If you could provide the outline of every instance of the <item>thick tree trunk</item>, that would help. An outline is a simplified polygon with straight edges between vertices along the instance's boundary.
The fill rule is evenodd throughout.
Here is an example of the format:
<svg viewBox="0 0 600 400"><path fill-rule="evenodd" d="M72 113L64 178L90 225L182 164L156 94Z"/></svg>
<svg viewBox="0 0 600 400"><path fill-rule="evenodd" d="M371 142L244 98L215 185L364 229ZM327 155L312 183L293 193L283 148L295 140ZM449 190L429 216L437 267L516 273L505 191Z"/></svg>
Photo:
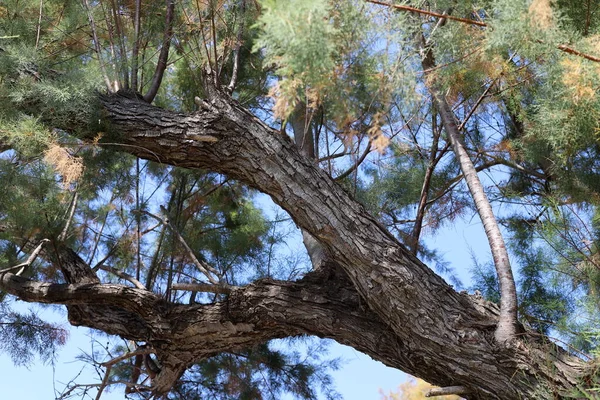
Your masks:
<svg viewBox="0 0 600 400"><path fill-rule="evenodd" d="M299 282L260 281L232 292L225 301L208 305L177 305L166 303L150 292L121 286L90 283L57 286L30 282L7 273L0 277L0 286L25 300L68 304L80 307L76 322L112 333L150 342L157 350L163 369L155 382L156 392L165 392L189 363L215 354L268 339L305 333L331 338L360 350L385 363L442 386L464 385L471 393L467 398L477 399L550 398L561 391L573 388L581 376L583 363L546 341L524 334L519 341L498 345L492 336L499 316L493 306L457 292L417 259L312 161L301 155L292 141L269 127L227 97L216 98L194 114L186 115L153 107L133 97L118 94L101 98L112 143L118 143L116 148L144 158L181 167L215 171L239 180L269 195L292 216L298 226L310 233L326 250L332 267L325 270L344 270L332 276L312 275ZM131 329L123 321L133 316L136 322ZM104 318L115 313L113 323Z"/></svg>

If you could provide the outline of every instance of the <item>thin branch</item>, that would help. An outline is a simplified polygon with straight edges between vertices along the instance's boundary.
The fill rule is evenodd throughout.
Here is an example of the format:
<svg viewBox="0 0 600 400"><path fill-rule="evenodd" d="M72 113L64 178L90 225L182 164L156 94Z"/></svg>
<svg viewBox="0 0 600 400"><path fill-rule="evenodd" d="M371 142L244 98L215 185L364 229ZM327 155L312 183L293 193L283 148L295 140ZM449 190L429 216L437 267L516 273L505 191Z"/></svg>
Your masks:
<svg viewBox="0 0 600 400"><path fill-rule="evenodd" d="M444 14L428 11L408 6L388 3L375 0L364 0L367 2L374 4L382 5L400 10L405 11L427 15L439 18L445 18L447 19L465 23L485 27L488 25L482 22L458 17L451 16Z"/></svg>
<svg viewBox="0 0 600 400"><path fill-rule="evenodd" d="M320 163L326 161L332 160L334 159L343 157L347 155L346 151L341 153L338 153L329 155L318 159L317 162Z"/></svg>
<svg viewBox="0 0 600 400"><path fill-rule="evenodd" d="M491 156L493 164L500 164L517 170L525 174L544 180L548 179L548 176L544 174L537 171L528 169L524 167L509 160L507 160L501 157L497 157ZM484 166L488 165L487 163L483 163Z"/></svg>
<svg viewBox="0 0 600 400"><path fill-rule="evenodd" d="M111 62L112 68L114 75L114 90L118 91L120 86L119 79L119 68L120 68L117 64L118 57L117 57L115 49L114 31L113 26L106 9L105 3L103 1L99 1L99 3L102 8L103 13L106 24L106 28L108 35L107 39L108 39L109 46L111 58Z"/></svg>
<svg viewBox="0 0 600 400"><path fill-rule="evenodd" d="M159 57L149 90L143 97L144 101L151 103L155 97L161 84L167 64L170 45L173 33L173 25L175 1L173 0L166 0L167 8L165 22L165 31L162 46Z"/></svg>
<svg viewBox="0 0 600 400"><path fill-rule="evenodd" d="M76 190L75 190L70 206L69 216L68 217L65 225L62 231L58 237L58 241L62 242L65 240L71 223L77 206L78 195L78 191Z"/></svg>
<svg viewBox="0 0 600 400"><path fill-rule="evenodd" d="M594 62L600 62L600 57L595 56L584 53L580 51L574 49L566 45L562 44L557 46L558 49L567 53L581 57Z"/></svg>
<svg viewBox="0 0 600 400"><path fill-rule="evenodd" d="M124 360L140 355L154 354L155 350L150 347L142 345L142 346L137 347L137 349L131 352L126 353L120 356L114 358L106 362L100 364L101 366L108 367L113 365Z"/></svg>
<svg viewBox="0 0 600 400"><path fill-rule="evenodd" d="M117 35L119 42L119 51L121 58L120 62L124 88L128 88L128 84L127 51L124 39L126 37L126 33L124 32L118 6L115 0L111 0L112 11L113 17L115 21L115 26Z"/></svg>
<svg viewBox="0 0 600 400"><path fill-rule="evenodd" d="M584 36L586 36L589 34L589 30L591 19L591 0L587 0L586 3L586 20L584 30Z"/></svg>
<svg viewBox="0 0 600 400"><path fill-rule="evenodd" d="M470 118L474 113L482 102L496 82L497 82L498 78L495 78L490 84L484 91L473 106L467 115L461 123L458 128L459 131L462 131L466 124Z"/></svg>
<svg viewBox="0 0 600 400"><path fill-rule="evenodd" d="M132 53L131 87L134 91L138 91L138 62L139 54L140 36L141 4L141 0L135 0L134 32L134 41Z"/></svg>
<svg viewBox="0 0 600 400"><path fill-rule="evenodd" d="M35 47L36 51L38 49L40 37L41 30L41 26L43 13L43 0L40 0L39 17L38 21L36 38Z"/></svg>
<svg viewBox="0 0 600 400"><path fill-rule="evenodd" d="M103 380L98 388L98 391L95 400L100 400L102 394L109 382L110 373L112 369L112 365L110 365L106 367L106 369Z"/></svg>
<svg viewBox="0 0 600 400"><path fill-rule="evenodd" d="M82 0L87 13L88 19L92 32L94 44L95 51L97 55L100 68L108 91L112 92L113 90L106 68L102 60L101 54L101 50L97 33L96 25L89 5L88 0Z"/></svg>
<svg viewBox="0 0 600 400"><path fill-rule="evenodd" d="M128 274L122 271L120 271L115 268L100 264L97 269L103 270L103 271L111 273L123 279L128 281L133 284L136 288L144 290L146 290L146 287L137 279L131 275Z"/></svg>
<svg viewBox="0 0 600 400"><path fill-rule="evenodd" d="M450 387L438 388L434 388L429 390L425 395L425 397L433 397L449 395L461 395L470 393L466 387L462 386L448 386Z"/></svg>
<svg viewBox="0 0 600 400"><path fill-rule="evenodd" d="M33 263L41 251L44 245L50 241L49 239L43 239L34 250L25 262L5 269L0 270L0 274L17 270L19 271L14 274L18 276L23 273L25 269Z"/></svg>
<svg viewBox="0 0 600 400"><path fill-rule="evenodd" d="M366 158L371 151L371 146L372 142L370 139L365 150L359 159L349 168L344 172L338 176L333 179L335 180L339 180L343 179L349 175L357 169L362 163Z"/></svg>
<svg viewBox="0 0 600 400"><path fill-rule="evenodd" d="M213 48L215 63L214 75L213 76L214 81L213 81L216 88L220 88L220 75L221 69L218 65L217 41L215 17L214 0L209 0L209 7L210 13L212 38L213 42Z"/></svg>
<svg viewBox="0 0 600 400"><path fill-rule="evenodd" d="M140 280L141 258L141 214L137 212L136 219L136 257L137 261L136 270L136 280ZM140 159L136 157L136 191L135 195L136 199L136 210L140 210ZM138 0L136 1L142 1Z"/></svg>
<svg viewBox="0 0 600 400"><path fill-rule="evenodd" d="M408 6L388 3L375 0L365 0L366 2L385 6L403 11L405 11L432 16L438 18L442 18L463 23L484 27L488 27L488 24L482 22L464 18L456 17L449 15L424 10ZM564 44L556 45L556 48L564 52L581 57L594 62L600 62L600 57L590 55L574 49ZM541 40L537 40L538 43L545 43Z"/></svg>
<svg viewBox="0 0 600 400"><path fill-rule="evenodd" d="M419 237L420 237L428 199L429 195L430 186L437 163L436 161L438 152L439 140L441 133L441 129L437 129L436 124L437 114L432 112L432 121L433 141L430 152L430 157L425 174L415 221L410 240L411 242L409 247L413 254L417 254L419 246Z"/></svg>
<svg viewBox="0 0 600 400"><path fill-rule="evenodd" d="M159 221L170 229L178 240L183 246L186 250L191 260L201 273L203 273L210 282L215 285L219 284L218 280L214 278L211 272L218 277L218 271L206 264L199 261L190 247L182 236L168 220L159 216L146 211L140 211L143 213ZM166 214L167 212L165 208L161 206L161 211Z"/></svg>
<svg viewBox="0 0 600 400"><path fill-rule="evenodd" d="M75 390L82 388L89 388L100 387L104 384L100 383L96 383L92 384L75 384L64 393L60 395L59 399L64 399L68 398L71 393ZM151 391L152 389L151 387L135 383L132 383L128 381L119 380L117 381L108 382L107 385L113 385L117 384L124 385L128 387L132 387L139 391Z"/></svg>
<svg viewBox="0 0 600 400"><path fill-rule="evenodd" d="M240 10L241 20L240 25L238 29L234 51L233 66L231 79L227 89L232 93L236 87L239 71L239 67L240 53L244 30L245 8L245 0L240 0Z"/></svg>

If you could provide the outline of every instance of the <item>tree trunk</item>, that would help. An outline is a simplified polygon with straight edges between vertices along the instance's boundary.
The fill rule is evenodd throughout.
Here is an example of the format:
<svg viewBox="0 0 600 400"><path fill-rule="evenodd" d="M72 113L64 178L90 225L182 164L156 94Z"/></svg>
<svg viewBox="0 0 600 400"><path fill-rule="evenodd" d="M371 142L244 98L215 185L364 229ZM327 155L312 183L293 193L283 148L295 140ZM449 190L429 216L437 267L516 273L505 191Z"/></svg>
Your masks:
<svg viewBox="0 0 600 400"><path fill-rule="evenodd" d="M477 171L466 150L456 122L455 115L438 85L434 75L430 71L424 75L429 82L428 88L433 97L434 102L441 119L448 140L459 163L463 175L479 216L482 222L491 250L499 286L500 298L500 316L494 337L500 343L515 339L519 330L518 317L517 313L518 307L516 287L507 250L500 230L490 203L486 195L482 184L478 176ZM431 50L422 36L422 45L421 49L423 70L432 71L436 64Z"/></svg>
<svg viewBox="0 0 600 400"><path fill-rule="evenodd" d="M300 153L310 159L315 160L315 152L316 145L310 121L307 114L306 104L298 99L298 103L292 112L289 118L290 124L293 130L294 142ZM327 257L326 252L322 245L309 233L305 230L301 229L304 244L314 269L320 269L324 264Z"/></svg>
<svg viewBox="0 0 600 400"><path fill-rule="evenodd" d="M132 96L119 94L101 97L107 129L116 148L146 159L187 168L209 170L225 174L270 195L276 203L287 210L298 226L311 234L326 250L332 267L297 282L280 282L264 280L233 290L226 300L209 305L182 305L167 303L151 292L122 286L93 283L58 285L35 283L8 273L0 276L0 284L6 290L28 301L59 303L81 307L76 322L126 337L150 342L157 350L163 369L154 383L156 393L165 392L188 364L223 351L229 351L268 339L306 333L330 338L353 347L387 364L442 386L465 385L471 399L497 399L550 398L574 387L582 376L583 362L534 334L523 334L519 340L499 345L493 337L498 318L495 306L454 290L416 258L310 159L301 155L291 140L272 129L225 95L203 103L200 111L192 114L175 113L146 104ZM98 318L114 314L114 321ZM136 322L130 327L124 321L129 318ZM90 138L98 131L97 127L89 131Z"/></svg>

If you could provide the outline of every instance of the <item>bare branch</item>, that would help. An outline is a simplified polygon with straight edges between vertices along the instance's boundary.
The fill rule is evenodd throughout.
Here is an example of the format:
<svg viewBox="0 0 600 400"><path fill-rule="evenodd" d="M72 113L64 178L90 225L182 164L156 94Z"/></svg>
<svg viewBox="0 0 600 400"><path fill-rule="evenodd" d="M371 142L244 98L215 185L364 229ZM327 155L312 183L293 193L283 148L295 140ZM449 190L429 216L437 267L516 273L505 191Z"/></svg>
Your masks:
<svg viewBox="0 0 600 400"><path fill-rule="evenodd" d="M114 358L106 362L99 364L105 367L111 366L126 359L134 357L137 355L155 354L155 350L147 346L142 345L138 347L134 351L126 353L120 356Z"/></svg>
<svg viewBox="0 0 600 400"><path fill-rule="evenodd" d="M236 38L236 42L234 50L233 65L232 74L230 82L227 88L231 94L234 90L237 82L239 71L239 65L240 53L243 37L244 30L245 6L246 5L245 0L240 0L240 11L241 21L238 30Z"/></svg>
<svg viewBox="0 0 600 400"><path fill-rule="evenodd" d="M0 270L0 274L17 270L19 271L14 274L19 276L23 273L25 269L33 263L41 251L44 245L49 242L49 239L43 239L39 244L34 250L25 262L2 270Z"/></svg>
<svg viewBox="0 0 600 400"><path fill-rule="evenodd" d="M83 0L84 7L85 7L92 32L94 44L95 51L98 58L99 65L108 91L112 92L113 90L107 71L101 56L101 50L98 37L97 32L96 24L91 11L88 0Z"/></svg>
<svg viewBox="0 0 600 400"><path fill-rule="evenodd" d="M374 4L382 5L400 10L405 11L422 14L439 18L445 18L451 20L484 27L488 25L482 22L468 19L464 18L455 17L444 14L428 11L408 6L396 4L387 3L376 0L364 0L367 2Z"/></svg>
<svg viewBox="0 0 600 400"><path fill-rule="evenodd" d="M216 285L219 283L217 278L216 280L212 274L219 276L218 271L206 264L201 262L195 255L193 251L189 246L185 240L173 225L166 219L159 216L146 211L140 211L145 214L154 218L170 229L176 237L186 250L191 260L195 264L199 271L203 273L212 284ZM161 211L166 214L166 210L161 205Z"/></svg>
<svg viewBox="0 0 600 400"><path fill-rule="evenodd" d="M134 91L138 91L138 60L139 56L140 34L140 22L141 0L135 0L134 30L134 41L132 53L131 81L131 86Z"/></svg>
<svg viewBox="0 0 600 400"><path fill-rule="evenodd" d="M370 139L365 150L359 159L349 168L344 172L338 176L333 179L338 180L340 180L346 177L356 170L362 163L366 158L371 151L371 146L372 142Z"/></svg>
<svg viewBox="0 0 600 400"><path fill-rule="evenodd" d="M98 269L111 273L115 275L132 283L135 287L139 289L146 290L146 288L139 280L132 276L124 272L111 267L100 264L98 267Z"/></svg>
<svg viewBox="0 0 600 400"><path fill-rule="evenodd" d="M65 240L71 223L77 206L78 194L77 190L75 190L70 206L69 216L68 217L65 225L62 231L58 237L58 241L62 242Z"/></svg>
<svg viewBox="0 0 600 400"><path fill-rule="evenodd" d="M449 395L459 395L471 393L463 386L450 386L448 387L438 388L434 388L428 391L425 395L425 397L433 397Z"/></svg>
<svg viewBox="0 0 600 400"><path fill-rule="evenodd" d="M36 38L35 47L36 51L38 49L40 37L41 29L41 25L43 13L43 0L40 0L39 17L38 21Z"/></svg>
<svg viewBox="0 0 600 400"><path fill-rule="evenodd" d="M486 23L469 19L456 17L444 14L424 10L408 6L388 3L375 0L364 0L369 3L381 5L400 10L431 16L438 18L442 18L463 23L485 27L489 27ZM556 45L556 48L564 52L581 57L594 62L600 62L600 57L590 55L574 49L564 44ZM545 43L541 40L537 40L538 43Z"/></svg>

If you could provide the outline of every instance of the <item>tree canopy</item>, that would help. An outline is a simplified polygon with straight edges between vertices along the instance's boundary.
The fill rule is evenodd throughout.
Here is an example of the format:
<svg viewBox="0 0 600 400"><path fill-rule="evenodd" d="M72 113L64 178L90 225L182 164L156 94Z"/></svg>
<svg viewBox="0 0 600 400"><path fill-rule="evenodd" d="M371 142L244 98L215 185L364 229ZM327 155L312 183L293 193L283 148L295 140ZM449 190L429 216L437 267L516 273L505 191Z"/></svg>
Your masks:
<svg viewBox="0 0 600 400"><path fill-rule="evenodd" d="M597 395L600 286L600 143L600 1L510 0L399 2L368 0L275 0L57 1L8 0L0 3L0 282L1 348L18 364L31 363L35 354L47 359L67 338L62 328L11 308L11 299L66 306L69 324L89 327L121 340L109 352L89 357L104 371L98 397L107 386L120 385L130 398L280 398L285 393L304 399L336 396L327 371L337 363L314 350L305 358L294 346L320 346L304 337L329 338L468 399L591 398ZM491 262L475 260L472 286L462 288L449 255L443 258L422 237L473 212L479 214L490 244ZM289 226L300 227L307 253L289 247ZM285 210L270 216L260 204L260 191ZM65 387L65 398L83 387ZM285 338L288 345L278 346L268 341Z"/></svg>

